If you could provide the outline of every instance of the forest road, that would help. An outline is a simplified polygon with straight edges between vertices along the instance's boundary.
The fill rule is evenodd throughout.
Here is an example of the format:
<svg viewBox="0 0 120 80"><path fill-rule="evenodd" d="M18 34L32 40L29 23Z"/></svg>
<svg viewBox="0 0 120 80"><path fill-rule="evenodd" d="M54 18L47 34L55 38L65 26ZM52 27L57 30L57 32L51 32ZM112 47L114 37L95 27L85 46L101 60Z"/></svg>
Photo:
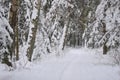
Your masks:
<svg viewBox="0 0 120 80"><path fill-rule="evenodd" d="M84 49L70 49L72 50L65 51L63 56L59 57L52 56L42 59L41 62L31 64L33 65L28 69L30 70L26 69L10 72L4 72L4 74L3 75L1 71L0 74L0 80L120 80L120 68L117 66L112 64L112 61L110 57L108 56L98 55L94 50Z"/></svg>

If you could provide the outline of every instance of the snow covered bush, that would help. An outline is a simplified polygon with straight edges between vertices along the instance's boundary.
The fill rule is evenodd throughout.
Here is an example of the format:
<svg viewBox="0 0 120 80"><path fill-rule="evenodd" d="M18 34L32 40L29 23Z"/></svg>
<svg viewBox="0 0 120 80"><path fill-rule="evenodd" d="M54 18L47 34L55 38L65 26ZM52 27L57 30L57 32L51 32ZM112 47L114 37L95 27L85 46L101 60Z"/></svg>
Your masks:
<svg viewBox="0 0 120 80"><path fill-rule="evenodd" d="M120 46L119 48L110 50L108 53L110 56L114 58L114 63L118 64L119 66L120 64Z"/></svg>

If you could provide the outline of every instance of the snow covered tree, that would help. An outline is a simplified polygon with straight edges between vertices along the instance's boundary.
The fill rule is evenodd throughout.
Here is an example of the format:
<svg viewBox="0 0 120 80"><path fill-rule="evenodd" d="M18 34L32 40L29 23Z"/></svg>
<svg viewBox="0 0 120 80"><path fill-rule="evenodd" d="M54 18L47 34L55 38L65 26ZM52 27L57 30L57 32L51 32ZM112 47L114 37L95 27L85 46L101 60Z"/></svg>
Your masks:
<svg viewBox="0 0 120 80"><path fill-rule="evenodd" d="M82 47L84 46L93 48L97 48L102 47L103 49L103 54L105 54L109 51L113 49L118 49L120 45L120 26L119 15L120 11L119 0L111 1L113 0L106 0L108 1L102 0L19 0L21 1L15 0L2 0L0 1L1 9L1 14L0 12L1 17L0 19L2 23L1 25L1 35L3 34L2 30L4 29L6 34L7 33L10 35L8 39L9 41L12 36L13 42L13 44L11 40L10 43L12 43L12 48L9 44L10 49L6 52L11 52L9 53L13 56L10 57L15 57L17 61L21 56L23 52L25 58L27 54L27 56L28 60L31 61L40 57L45 54L54 53L62 53L60 52L66 48L64 47ZM10 27L6 27L4 28L2 27L4 23L8 23L7 25L11 24L9 25L12 27L14 34L9 34L13 31L9 31ZM2 45L3 39L2 41L3 36L0 36L1 41L0 45ZM2 21L3 18L7 22ZM6 36L6 39L4 38L5 41L7 38Z"/></svg>
<svg viewBox="0 0 120 80"><path fill-rule="evenodd" d="M64 49L65 46L74 46L74 47L78 46L82 46L84 41L82 38L86 25L87 27L87 22L91 19L85 18L88 17L88 13L91 11L95 9L93 8L95 7L90 7L90 1L78 0L49 0L51 1L46 0L42 0L41 3L41 11L40 20L41 26L39 30L39 33L37 34L37 38L35 46L35 53L34 51L35 56L43 54L51 53L51 52L55 53L60 51L60 50ZM95 8L98 4L96 0ZM94 4L95 2L91 0L92 4ZM80 2L81 4L80 6L79 4ZM84 3L84 6L81 5L83 5ZM87 7L86 5L87 3ZM92 8L92 10L90 9ZM86 20L83 20L84 19Z"/></svg>
<svg viewBox="0 0 120 80"><path fill-rule="evenodd" d="M68 18L70 17L66 17L69 15L69 11L72 11L72 8L70 8L74 6L70 3L72 1L70 0L55 0L47 1L49 0L44 0L42 1L41 2L41 9L40 22L41 24L39 25L41 25L38 31L36 41L35 47L36 45L34 52L35 50L34 54L34 58L38 56L41 56L43 54L53 53L57 53L60 49L61 47L61 50L64 46L64 41L66 37L66 33L64 36L63 33L66 32L67 28L66 31L64 26L68 23L69 19ZM45 7L48 5L49 5L49 7ZM71 15L71 12L70 13ZM64 38L61 38L62 37Z"/></svg>
<svg viewBox="0 0 120 80"><path fill-rule="evenodd" d="M14 34L12 37L13 39L12 50L14 55L17 61L18 59L19 61L19 41L18 28L18 13L19 5L19 1L17 0L13 0L11 1L11 5L10 8L11 6L9 16L9 22L12 28L13 28Z"/></svg>
<svg viewBox="0 0 120 80"><path fill-rule="evenodd" d="M0 62L4 63L8 65L9 65L10 61L12 57L12 55L11 46L13 41L10 35L11 34L13 34L13 31L9 24L9 23L5 14L5 10L4 7L6 6L2 5L5 3L1 1L0 4Z"/></svg>
<svg viewBox="0 0 120 80"><path fill-rule="evenodd" d="M119 9L120 5L118 4L120 4L119 0L114 0L116 1L111 0L105 1L106 0L102 0L100 4L97 8L96 13L95 11L95 16L96 20L90 25L92 30L91 34L90 35L91 37L89 38L88 45L91 44L95 47L93 48L102 47L103 47L103 55L105 52L105 54L112 49L117 48L119 47L120 43L119 38L120 40L120 26L119 22L120 24L119 20L120 14L118 13L120 13Z"/></svg>
<svg viewBox="0 0 120 80"><path fill-rule="evenodd" d="M18 15L18 21L19 35L19 44L23 47L27 41L28 37L29 29L29 27L30 23L29 25L30 21L30 17L31 13L30 11L32 7L30 4L30 0L29 2L24 1L26 0L21 0L20 3Z"/></svg>
<svg viewBox="0 0 120 80"><path fill-rule="evenodd" d="M83 36L82 35L83 41L83 45L86 47L90 47L94 48L93 44L94 45L93 43L89 44L88 45L88 41L90 41L93 39L90 40L90 37L93 35L90 35L92 31L93 26L92 25L95 20L96 20L95 13L97 7L100 3L100 0L86 0L86 4L83 5L86 7L83 7L83 14L82 12L83 17L81 16L83 19L81 19L83 24L84 27L85 25L85 28ZM94 38L94 35L93 36ZM93 40L93 42L94 42L94 41Z"/></svg>
<svg viewBox="0 0 120 80"><path fill-rule="evenodd" d="M94 16L96 8L98 5L100 1L101 0L76 0L72 2L74 5L75 6L74 9L73 13L71 15L71 19L70 26L68 30L67 41L67 46L75 46L73 47L79 46L81 47L85 45L86 42L85 41L86 39L85 38L87 38L87 34L84 33L87 31L85 31L87 28L90 22L91 23L93 20L94 22ZM90 33L89 31L88 35ZM84 38L85 35L86 37Z"/></svg>
<svg viewBox="0 0 120 80"><path fill-rule="evenodd" d="M33 8L32 13L32 17L31 18L32 22L30 23L30 27L31 31L30 29L31 32L29 34L29 46L27 52L27 56L29 61L33 60L32 59L33 52L35 44L36 37L37 31L39 24L38 26L39 22L40 10L40 4L41 4L40 0L35 0L32 5L32 10Z"/></svg>
<svg viewBox="0 0 120 80"><path fill-rule="evenodd" d="M60 50L57 48L60 48L60 44L63 49L65 37L66 33L65 33L69 24L68 25L69 20L69 16L71 13L73 7L74 7L71 2L73 1L69 0L65 1L67 0L54 0L52 3L52 5L49 11L46 16L46 22L44 23L46 27L46 33L48 34L49 42L50 40L50 45L53 51L55 51ZM63 38L63 34L65 34L64 36ZM66 25L66 29L65 27ZM66 30L64 30L65 28ZM61 41L63 42L60 42Z"/></svg>

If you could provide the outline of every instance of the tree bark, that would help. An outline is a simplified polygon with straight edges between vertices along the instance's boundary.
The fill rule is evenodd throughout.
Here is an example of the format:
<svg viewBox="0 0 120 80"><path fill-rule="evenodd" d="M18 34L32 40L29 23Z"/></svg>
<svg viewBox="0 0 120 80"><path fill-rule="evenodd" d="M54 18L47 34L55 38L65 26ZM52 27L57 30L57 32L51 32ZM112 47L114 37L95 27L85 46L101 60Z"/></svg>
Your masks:
<svg viewBox="0 0 120 80"><path fill-rule="evenodd" d="M19 4L19 0L12 0L11 3L10 14L9 18L9 22L12 28L13 28L14 34L12 37L13 39L12 49L12 53L16 58L16 60L19 60L19 44L18 35L19 37L18 32L18 14Z"/></svg>
<svg viewBox="0 0 120 80"><path fill-rule="evenodd" d="M108 49L106 44L107 42L106 40L103 45L103 54L107 54ZM103 37L106 33L106 25L102 20L101 23L102 21L103 33L104 34Z"/></svg>
<svg viewBox="0 0 120 80"><path fill-rule="evenodd" d="M30 47L29 45L27 52L27 56L29 61L32 61L32 57L34 49L36 37L38 26L39 22L40 10L40 0L38 0L38 4L36 4L36 8L38 9L38 13L37 14L36 19L34 19L32 20L34 25L34 27L32 29L32 34L31 39L29 43Z"/></svg>

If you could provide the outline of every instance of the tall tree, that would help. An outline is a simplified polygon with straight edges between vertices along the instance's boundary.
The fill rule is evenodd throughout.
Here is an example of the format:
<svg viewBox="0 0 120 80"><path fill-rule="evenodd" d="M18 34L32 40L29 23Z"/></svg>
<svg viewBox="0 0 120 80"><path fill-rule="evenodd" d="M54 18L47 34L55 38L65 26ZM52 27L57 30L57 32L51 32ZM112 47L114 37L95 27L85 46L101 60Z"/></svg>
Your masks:
<svg viewBox="0 0 120 80"><path fill-rule="evenodd" d="M107 40L105 40L105 42L103 44L103 54L107 54L108 49L106 44L107 42ZM107 31L106 30L106 23L105 25L104 21L101 21L102 26L103 28L102 33L103 31L103 35L104 37Z"/></svg>
<svg viewBox="0 0 120 80"><path fill-rule="evenodd" d="M92 32L88 32L90 33L89 37L90 35L88 42L87 41L88 45L88 46L92 46L94 48L103 47L103 54L105 54L109 51L114 49L118 49L119 45L120 47L120 40L119 42L120 35L119 37L120 31L120 24L119 24L120 22L118 17L120 17L120 16L119 12L120 13L119 9L120 5L119 6L120 2L118 0L112 1L114 0L107 0L109 1L102 0L97 8L95 12L95 18L93 22L89 24L89 28L88 29Z"/></svg>
<svg viewBox="0 0 120 80"><path fill-rule="evenodd" d="M9 24L8 19L7 21L7 17L6 10L3 8L6 8L7 9L5 5L4 6L4 2L0 1L0 62L1 62L8 65L12 63L10 62L11 58L11 55L12 57L11 52L11 45L13 41L10 35L11 34L13 34L13 30Z"/></svg>
<svg viewBox="0 0 120 80"><path fill-rule="evenodd" d="M33 10L32 17L32 21L30 27L31 25L31 33L29 34L32 34L28 36L30 37L29 40L30 38L29 45L27 52L27 56L29 61L33 60L32 59L32 57L35 45L36 36L39 24L38 26L39 22L40 12L40 4L41 4L40 0L35 0L33 4ZM34 14L35 12L33 11L37 11L36 14Z"/></svg>
<svg viewBox="0 0 120 80"><path fill-rule="evenodd" d="M13 29L14 33L13 37L12 35L13 41L13 45L12 43L13 50L12 48L13 53L16 58L14 59L19 60L19 42L18 29L18 13L19 5L19 1L17 0L12 0L11 3L11 5L9 17L9 22Z"/></svg>

